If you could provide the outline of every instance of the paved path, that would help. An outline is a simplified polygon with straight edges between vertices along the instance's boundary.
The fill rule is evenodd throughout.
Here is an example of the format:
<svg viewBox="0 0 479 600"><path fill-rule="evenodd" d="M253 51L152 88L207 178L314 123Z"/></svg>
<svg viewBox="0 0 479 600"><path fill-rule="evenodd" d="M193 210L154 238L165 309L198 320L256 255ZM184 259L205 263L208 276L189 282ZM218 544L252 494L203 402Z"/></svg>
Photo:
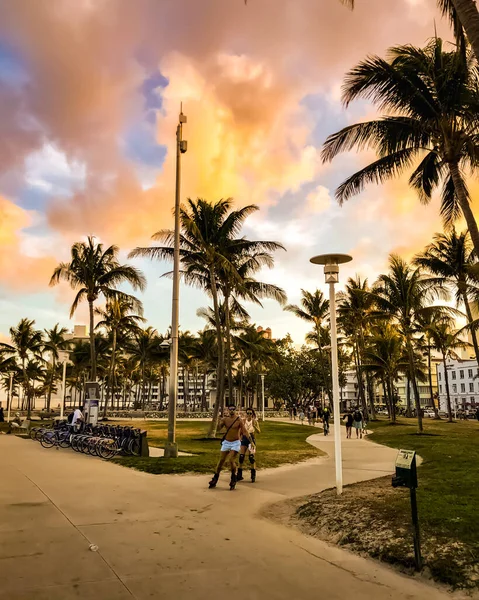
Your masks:
<svg viewBox="0 0 479 600"><path fill-rule="evenodd" d="M259 517L260 507L287 497L316 492L334 484L334 466L329 456L299 465L261 472L255 485L243 482L234 493L228 490L226 473L215 490L207 490L207 476L155 476L135 471L66 450L44 449L36 442L3 435L0 439L1 470L0 503L0 600L69 600L73 598L107 600L139 599L198 600L333 600L351 597L357 600L406 598L412 600L447 599L448 595L422 583L402 576L385 567ZM396 452L363 440L344 440L344 483L377 477L391 472ZM334 441L319 434L309 439L315 445L332 453ZM98 552L88 550L91 543L98 545Z"/></svg>

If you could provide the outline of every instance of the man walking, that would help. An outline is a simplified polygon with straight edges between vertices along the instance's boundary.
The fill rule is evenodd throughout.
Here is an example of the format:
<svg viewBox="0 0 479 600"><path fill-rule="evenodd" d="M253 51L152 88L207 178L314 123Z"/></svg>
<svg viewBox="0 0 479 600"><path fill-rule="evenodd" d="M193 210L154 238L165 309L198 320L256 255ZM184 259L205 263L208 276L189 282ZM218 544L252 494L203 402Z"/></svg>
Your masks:
<svg viewBox="0 0 479 600"><path fill-rule="evenodd" d="M331 414L330 408L327 404L323 409L322 414L323 428L324 434L326 437L329 433L329 422Z"/></svg>
<svg viewBox="0 0 479 600"><path fill-rule="evenodd" d="M222 418L219 424L219 430L225 428L226 432L222 438L220 459L217 466L216 471L212 479L209 483L210 488L216 487L222 468L227 459L229 459L231 470L230 490L234 490L237 480L236 474L237 470L236 459L241 447L241 438L246 438L251 445L252 440L241 418L237 412L234 404L228 405L228 414Z"/></svg>
<svg viewBox="0 0 479 600"><path fill-rule="evenodd" d="M362 440L363 426L363 416L358 406L356 408L353 414L353 423L356 430L356 439L361 438Z"/></svg>

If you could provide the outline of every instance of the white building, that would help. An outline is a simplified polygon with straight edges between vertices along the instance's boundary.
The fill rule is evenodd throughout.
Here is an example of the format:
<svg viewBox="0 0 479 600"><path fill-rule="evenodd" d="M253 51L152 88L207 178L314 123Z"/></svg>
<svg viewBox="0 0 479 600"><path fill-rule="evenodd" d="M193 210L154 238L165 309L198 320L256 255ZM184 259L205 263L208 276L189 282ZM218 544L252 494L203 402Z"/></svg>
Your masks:
<svg viewBox="0 0 479 600"><path fill-rule="evenodd" d="M456 360L448 359L446 365L448 377L449 391L452 410L464 409L463 410L474 408L479 405L479 370L476 360ZM447 412L447 404L446 383L443 363L437 365L437 377L439 392L440 406L440 410Z"/></svg>

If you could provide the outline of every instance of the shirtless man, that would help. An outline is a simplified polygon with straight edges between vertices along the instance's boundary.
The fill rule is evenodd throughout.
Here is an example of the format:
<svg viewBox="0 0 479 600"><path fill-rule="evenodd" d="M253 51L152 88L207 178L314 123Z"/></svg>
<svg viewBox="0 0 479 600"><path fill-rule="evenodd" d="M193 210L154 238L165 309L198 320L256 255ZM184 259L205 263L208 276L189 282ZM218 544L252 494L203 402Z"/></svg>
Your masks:
<svg viewBox="0 0 479 600"><path fill-rule="evenodd" d="M209 483L210 488L216 487L222 468L227 459L229 458L231 469L230 491L234 489L237 481L236 472L237 471L236 458L240 450L242 437L246 437L251 444L251 436L247 431L241 418L236 411L236 406L232 404L228 406L228 414L222 418L219 424L219 430L225 428L226 432L222 439L220 460L219 460L216 471L212 479Z"/></svg>

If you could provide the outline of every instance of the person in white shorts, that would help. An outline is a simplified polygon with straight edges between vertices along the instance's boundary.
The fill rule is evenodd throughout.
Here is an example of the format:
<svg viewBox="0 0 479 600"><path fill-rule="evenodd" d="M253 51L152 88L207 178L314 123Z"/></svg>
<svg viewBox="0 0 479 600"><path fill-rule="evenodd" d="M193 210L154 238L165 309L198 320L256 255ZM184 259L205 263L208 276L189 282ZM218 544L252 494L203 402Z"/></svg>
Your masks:
<svg viewBox="0 0 479 600"><path fill-rule="evenodd" d="M237 412L234 404L228 405L228 414L221 419L218 428L220 432L224 427L226 430L221 442L221 453L215 474L209 484L210 489L216 487L222 468L227 459L229 459L231 467L230 491L234 489L237 481L237 471L236 458L240 450L242 437L246 437L251 444L251 437L246 428L240 416Z"/></svg>

